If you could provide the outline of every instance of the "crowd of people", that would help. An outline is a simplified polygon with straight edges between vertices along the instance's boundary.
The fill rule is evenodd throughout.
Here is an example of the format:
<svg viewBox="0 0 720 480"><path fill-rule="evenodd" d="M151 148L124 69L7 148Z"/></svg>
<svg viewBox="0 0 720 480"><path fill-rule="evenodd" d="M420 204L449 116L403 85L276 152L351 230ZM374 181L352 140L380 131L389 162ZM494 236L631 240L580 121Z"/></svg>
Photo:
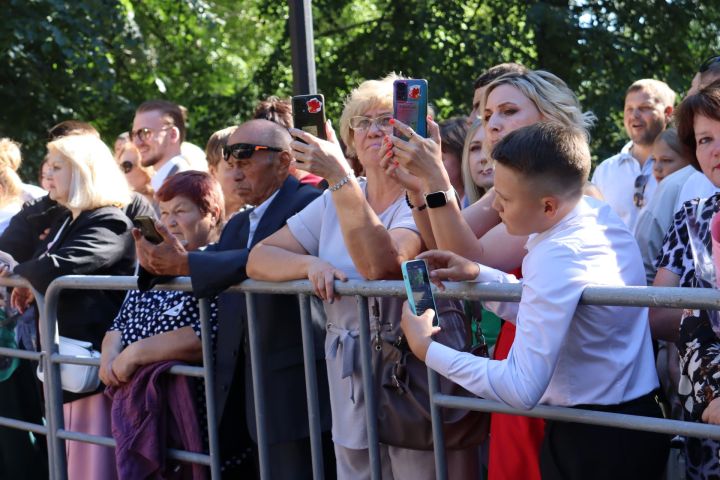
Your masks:
<svg viewBox="0 0 720 480"><path fill-rule="evenodd" d="M64 275L138 275L137 291L65 291L60 298L57 327L62 337L88 342L100 353L99 388L79 393L63 392L66 429L116 438L116 448L67 440L69 478L206 478L205 468L166 459L163 447L206 452L208 443L203 382L164 373L175 364L202 362L199 298L209 299L217 415L223 478L259 478L253 379L262 386L272 479L313 478L299 300L295 295L255 295L250 313L244 295L226 289L248 278L272 281L309 279L315 292L311 305L325 476L343 479L371 478L365 399L382 397L380 381L368 392L361 378L358 309L354 298L337 295L336 281L400 279L402 262L420 257L428 263L432 282L522 283L521 303L444 301L418 317L398 298L369 298L374 364L386 361L379 353L389 343L473 394L527 410L539 404L720 424L720 377L716 359L720 346L720 321L715 311L579 305L583 291L588 285L717 287L710 227L720 201L720 56L702 64L682 101L665 82L640 78L626 90L623 115L628 141L618 154L601 162L591 175L590 134L597 120L561 78L509 62L488 68L474 81L470 115L437 122L429 115L427 137L393 117L393 83L404 78L394 74L356 84L345 101L337 133L328 120L324 139L293 126L291 102L273 96L258 103L252 119L213 132L203 152L186 141L187 110L167 100L150 100L137 107L130 131L118 134L112 152L88 119L64 121L52 128L37 187L20 181L21 146L9 138L0 140L0 275L20 274L34 287L7 291L0 321L17 348L38 349L34 291L43 294L54 279ZM488 434L447 447L449 478L502 479L674 478L680 467L668 460L670 448L684 460L684 479L720 476L720 442L493 413ZM402 399L381 410L390 424L409 429L406 435L380 435L381 478L434 479L434 453L404 439L424 427L405 423ZM41 424L43 388L30 361L0 362L0 415ZM0 478L47 478L48 467L45 443L24 431L0 428ZM177 275L191 277L192 293L152 289ZM455 315L464 318L463 345L445 341ZM152 218L159 237L152 240L132 225L140 217ZM262 367L251 366L249 351L250 314ZM472 354L471 347L487 343L491 357Z"/></svg>

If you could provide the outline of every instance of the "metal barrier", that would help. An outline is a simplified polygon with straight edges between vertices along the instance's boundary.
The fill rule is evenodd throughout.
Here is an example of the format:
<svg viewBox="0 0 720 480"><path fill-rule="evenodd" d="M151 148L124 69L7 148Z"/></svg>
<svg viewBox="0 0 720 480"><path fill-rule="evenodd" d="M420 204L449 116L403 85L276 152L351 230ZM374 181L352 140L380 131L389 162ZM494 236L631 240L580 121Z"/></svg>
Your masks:
<svg viewBox="0 0 720 480"><path fill-rule="evenodd" d="M47 435L52 478L58 480L66 478L64 440L75 440L110 446L116 445L111 438L99 437L64 430L62 411L62 394L59 376L59 363L98 364L97 360L80 361L74 358L59 355L53 339L58 297L63 289L82 289L124 290L136 288L136 277L65 276L55 280L47 290L42 318L41 352L26 352L0 348L0 354L43 361L49 375L45 389L47 427L0 417L0 425ZM263 368L256 342L254 320L254 294L299 294L313 471L315 479L323 479L323 465L320 420L310 309L311 284L307 281L284 282L280 283L246 281L227 290L246 293L249 324L248 331L255 400L260 472L262 478L269 478L271 469L265 424L264 390L258 373ZM542 418L708 438L720 440L720 426L560 407L540 406L528 411L515 409L494 401L439 394L436 374L429 370L437 479L448 478L440 418L440 407L457 408L506 413ZM661 288L651 287L588 287L584 293L580 303L596 305L675 307L720 309L720 292L713 289ZM212 479L220 479L220 467L212 371L213 367L209 323L209 304L201 299L201 319L204 367L174 367L171 373L204 377L208 411L209 455L171 450L170 458L210 465ZM336 282L336 291L342 295L354 295L358 301L360 349L363 384L367 391L372 391L369 321L367 297L388 296L405 297L404 285L398 281L379 281L371 282L349 281L344 283ZM521 285L467 284L448 284L445 292L436 292L437 297L476 300L520 301ZM366 412L372 479L380 479L380 469L375 396L366 396ZM179 278L155 289L192 291L189 278ZM26 281L16 278L0 279L0 285L27 286ZM37 296L41 307L43 299Z"/></svg>

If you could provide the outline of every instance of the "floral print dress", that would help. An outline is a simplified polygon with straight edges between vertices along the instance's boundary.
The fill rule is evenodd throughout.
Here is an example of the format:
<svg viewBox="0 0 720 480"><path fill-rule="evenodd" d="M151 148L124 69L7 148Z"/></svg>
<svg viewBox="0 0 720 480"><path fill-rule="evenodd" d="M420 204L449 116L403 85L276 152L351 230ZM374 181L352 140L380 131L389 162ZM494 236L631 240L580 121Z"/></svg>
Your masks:
<svg viewBox="0 0 720 480"><path fill-rule="evenodd" d="M718 313L705 310L684 310L677 345L680 357L680 377L678 392L685 420L699 422L703 411L712 400L720 396L720 338L713 328L711 317ZM686 202L676 214L672 225L665 238L663 247L657 262L657 267L666 269L680 276L680 287L714 288L714 281L708 273L705 260L710 259L710 223L713 216L720 208L720 193L706 199L697 199ZM686 453L686 474L688 479L720 479L720 441L687 437L685 445Z"/></svg>

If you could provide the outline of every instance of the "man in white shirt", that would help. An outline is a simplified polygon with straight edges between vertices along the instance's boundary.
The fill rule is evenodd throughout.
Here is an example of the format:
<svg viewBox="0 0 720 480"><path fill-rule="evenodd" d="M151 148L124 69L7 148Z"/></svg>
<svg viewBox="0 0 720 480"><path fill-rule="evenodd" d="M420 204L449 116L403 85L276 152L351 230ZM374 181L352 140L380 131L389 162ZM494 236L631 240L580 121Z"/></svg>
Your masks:
<svg viewBox="0 0 720 480"><path fill-rule="evenodd" d="M542 123L511 132L492 151L496 162L496 198L493 205L511 235L529 235L526 257L523 261L523 291L520 303L485 302L485 306L506 320L516 322L516 338L507 359L498 361L459 352L433 341L432 310L416 317L405 307L401 325L414 354L433 369L481 397L496 400L518 408L531 409L538 403L659 417L661 413L655 397L658 386L646 308L578 305L586 285L597 284L612 286L646 285L639 251L633 236L606 204L581 195L590 167L589 147L584 133L556 124ZM542 478L600 479L613 478L657 478L664 468L668 445L667 438L649 433L578 424L547 421L541 455ZM439 282L446 279L507 283L519 282L514 276L475 263L450 252L432 251L421 254L434 268L430 277Z"/></svg>
<svg viewBox="0 0 720 480"><path fill-rule="evenodd" d="M657 184L652 172L653 168L653 161L651 157L651 149L656 136L665 129L671 117L676 95L666 83L652 79L642 79L633 83L626 92L623 119L625 129L631 141L616 155L605 160L596 168L591 181L596 185L603 195L605 200L620 217L630 230L634 229L639 212L652 196Z"/></svg>
<svg viewBox="0 0 720 480"><path fill-rule="evenodd" d="M155 168L155 174L151 180L151 185L154 191L158 190L165 180L176 173L190 169L189 164L181 154L181 145L185 138L186 132L184 118L179 106L171 102L163 100L150 100L141 104L136 111L130 136L131 139L140 152L142 165L146 167L151 166Z"/></svg>

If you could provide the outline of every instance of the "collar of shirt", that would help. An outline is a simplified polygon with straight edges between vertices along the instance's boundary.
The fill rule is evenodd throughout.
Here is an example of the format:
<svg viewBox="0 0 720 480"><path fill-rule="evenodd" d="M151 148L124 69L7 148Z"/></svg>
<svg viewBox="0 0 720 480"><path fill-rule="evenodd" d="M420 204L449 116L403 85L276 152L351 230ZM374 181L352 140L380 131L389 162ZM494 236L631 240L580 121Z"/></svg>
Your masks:
<svg viewBox="0 0 720 480"><path fill-rule="evenodd" d="M249 217L250 225L248 239L248 249L252 242L254 234L261 219L267 209L279 192L279 188L268 198L255 208L249 213Z"/></svg>
<svg viewBox="0 0 720 480"><path fill-rule="evenodd" d="M529 235L526 244L526 248L528 252L544 239L552 236L554 232L562 229L569 224L575 219L579 218L586 209L591 207L585 202L588 197L584 196L577 202L579 203L557 223L545 231Z"/></svg>

